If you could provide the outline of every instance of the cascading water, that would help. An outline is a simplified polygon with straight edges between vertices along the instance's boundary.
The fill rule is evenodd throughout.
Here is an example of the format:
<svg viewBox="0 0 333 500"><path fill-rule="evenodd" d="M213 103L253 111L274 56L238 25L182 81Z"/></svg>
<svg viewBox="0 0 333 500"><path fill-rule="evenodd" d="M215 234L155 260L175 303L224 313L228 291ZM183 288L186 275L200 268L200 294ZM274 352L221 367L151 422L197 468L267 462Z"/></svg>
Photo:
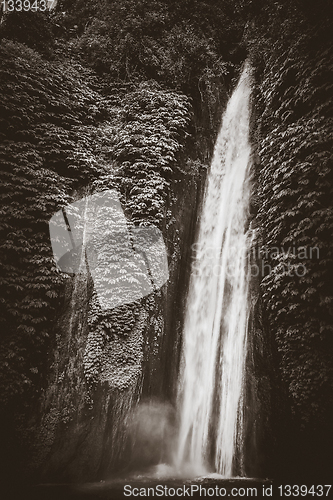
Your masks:
<svg viewBox="0 0 333 500"><path fill-rule="evenodd" d="M217 140L206 187L197 243L193 247L195 253L187 301L183 337L183 348L179 389L179 404L180 426L176 461L178 469L189 469L198 474L214 469L217 473L230 478L234 473L235 456L242 464L242 400L247 340L249 267L247 261L247 250L249 246L249 234L246 230L248 221L250 194L250 149L249 136L250 70L246 64L239 82L228 104ZM240 465L238 474L244 474Z"/></svg>

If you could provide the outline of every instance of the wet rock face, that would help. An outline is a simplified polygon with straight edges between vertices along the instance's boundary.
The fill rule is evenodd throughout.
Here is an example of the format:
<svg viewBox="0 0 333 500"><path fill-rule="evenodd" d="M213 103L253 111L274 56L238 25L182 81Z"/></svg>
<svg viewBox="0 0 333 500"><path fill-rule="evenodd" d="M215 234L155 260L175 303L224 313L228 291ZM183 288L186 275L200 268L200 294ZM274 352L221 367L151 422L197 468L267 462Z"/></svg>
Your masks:
<svg viewBox="0 0 333 500"><path fill-rule="evenodd" d="M135 315L127 314L122 316L133 319L128 323L133 326L123 333L101 332L96 333L89 331L89 305L93 295L92 285L86 276L78 275L67 286L68 306L61 319L58 328L57 342L54 348L49 383L43 397L41 412L42 417L39 433L39 444L35 452L37 465L44 479L74 481L93 479L106 470L119 467L122 463L122 453L126 446L125 427L132 405L138 397L141 377L141 364L143 356L143 332L146 326L148 315L143 306Z"/></svg>
<svg viewBox="0 0 333 500"><path fill-rule="evenodd" d="M274 459L276 452L276 436L278 415L281 410L279 406L279 390L277 382L277 373L278 366L275 354L276 349L263 315L262 302L258 280L253 280L250 292L250 309L248 333L248 346L246 364L246 373L244 393L244 452L245 460L244 467L247 477L274 477Z"/></svg>
<svg viewBox="0 0 333 500"><path fill-rule="evenodd" d="M108 188L117 190L126 219L137 227L155 225L162 232L168 255L169 280L158 290L129 304L120 305L110 310L101 310L92 277L88 273L69 276L66 280L63 300L54 329L55 337L50 353L36 426L36 436L31 469L39 479L54 481L83 481L101 479L112 473L135 465L140 446L134 446L129 436L128 427L132 412L141 398L152 397L164 403L175 399L180 352L183 312L190 268L191 246L195 236L198 209L203 193L205 173L213 142L198 126L190 139L185 140L192 111L186 96L167 91L150 89L149 84L143 84L137 89L118 97L133 110L130 117L118 113L115 121L110 152L114 162L105 175L93 182L97 192ZM222 108L226 99L226 93L220 82L217 92L219 113L206 110L210 128L218 128ZM87 193L82 189L75 198L83 198ZM147 132L153 137L147 147ZM156 440L160 439L157 431Z"/></svg>
<svg viewBox="0 0 333 500"><path fill-rule="evenodd" d="M40 419L32 469L45 481L82 481L98 479L120 470L138 467L140 455L147 466L159 462L162 454L165 459L171 453L164 446L170 433L169 428L172 410L165 403L136 410L132 417L132 411L141 397L156 397L162 400L173 398L177 377L183 296L186 289L188 271L186 267L189 240L194 238L195 215L200 193L196 180L187 179L187 198L180 201L174 209L177 220L177 230L173 227L169 232L170 237L175 237L173 251L169 260L170 281L159 290L131 304L125 304L111 310L101 312L91 277L86 272L67 278L64 296L64 303L56 328L56 338L50 358L49 378L41 400ZM151 422L155 430L149 438L144 423L139 423L138 411ZM133 418L137 421L137 428L133 435ZM162 451L153 451L160 446Z"/></svg>
<svg viewBox="0 0 333 500"><path fill-rule="evenodd" d="M332 222L332 170L331 153L332 145L331 122L332 114L331 99L328 94L329 82L328 68L332 65L331 13L313 4L311 14L304 8L299 10L296 17L290 13L284 29L277 32L265 26L258 28L263 36L256 39L257 46L252 45L256 76L254 90L255 113L253 132L253 142L256 148L257 211L255 219L261 238L261 257L264 261L265 268L260 285L261 304L264 320L264 334L275 345L277 374L272 397L276 410L272 423L276 422L275 439L279 455L279 466L285 475L299 474L304 477L329 469L327 437L331 435L331 423L333 411L332 388L332 350L331 284L328 278L332 261L330 226Z"/></svg>
<svg viewBox="0 0 333 500"><path fill-rule="evenodd" d="M181 317L188 273L188 249L193 238L197 206L201 191L202 162L208 162L226 95L223 79L205 78L205 85L200 84L199 110L192 121L192 105L187 95L150 82L121 85L104 82L78 63L44 59L23 45L4 40L1 46L5 74L3 94L7 117L2 131L7 143L4 168L10 178L8 200L13 202L5 219L10 234L20 230L4 249L8 299L4 308L7 324L5 355L10 354L13 364L3 365L5 377L2 383L6 399L14 394L16 408L5 409L6 427L15 437L6 437L15 475L17 463L25 447L21 470L41 472L42 478L71 479L97 477L100 472L117 468L124 444L122 422L140 394L161 394L171 400L174 395L180 347ZM89 278L73 276L63 279L52 258L47 224L52 215L74 201L86 196L87 185L95 192L117 188L127 218L136 226L155 224L163 234L169 253L170 280L159 293L154 293L131 308L119 309L112 315L102 315L96 304L93 286ZM81 251L78 244L60 265L74 275ZM7 423L15 413L20 423ZM26 439L27 426L32 436ZM12 338L17 344L12 352Z"/></svg>

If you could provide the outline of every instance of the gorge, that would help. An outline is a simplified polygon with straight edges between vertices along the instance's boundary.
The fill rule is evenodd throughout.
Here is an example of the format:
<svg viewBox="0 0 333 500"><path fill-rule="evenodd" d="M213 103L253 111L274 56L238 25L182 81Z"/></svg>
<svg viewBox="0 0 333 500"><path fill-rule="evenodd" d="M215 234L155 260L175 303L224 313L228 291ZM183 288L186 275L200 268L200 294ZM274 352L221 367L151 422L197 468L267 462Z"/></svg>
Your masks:
<svg viewBox="0 0 333 500"><path fill-rule="evenodd" d="M1 476L5 485L78 484L130 477L185 476L204 476L215 472L220 477L268 478L291 483L330 481L332 467L333 369L331 265L332 261L332 52L332 9L329 1L287 3L283 0L262 2L132 0L87 2L62 0L52 12L1 12L0 33L1 106L0 111L1 168L0 285L1 336L0 364ZM123 268L148 268L149 292L106 308L101 289L112 290L114 276L106 264L108 241L96 240L95 247L103 258L96 268L95 252L81 254L81 271L65 273L56 265L49 230L51 218L73 206L80 213L80 200L94 200L108 192L116 205L125 240L141 257L132 262L122 247ZM168 280L155 284L150 259L156 241L163 241L168 263ZM153 226L161 237L141 248L140 234ZM91 223L101 227L106 222L96 216ZM118 265L116 279L127 281Z"/></svg>

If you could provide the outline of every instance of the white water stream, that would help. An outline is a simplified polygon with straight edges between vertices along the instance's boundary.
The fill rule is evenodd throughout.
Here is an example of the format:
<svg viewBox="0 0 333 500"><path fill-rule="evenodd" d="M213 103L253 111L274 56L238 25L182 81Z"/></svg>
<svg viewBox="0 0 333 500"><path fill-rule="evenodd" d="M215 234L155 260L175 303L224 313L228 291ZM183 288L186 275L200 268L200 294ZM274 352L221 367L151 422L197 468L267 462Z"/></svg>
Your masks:
<svg viewBox="0 0 333 500"><path fill-rule="evenodd" d="M238 474L242 474L242 405L247 338L249 269L247 257L250 236L247 231L250 197L250 147L249 138L250 82L249 68L245 66L237 87L231 97L224 115L207 181L197 242L193 247L193 262L186 308L183 336L183 347L178 399L180 424L178 443L175 461L178 469L191 470L196 474L214 471L226 477L232 477L235 473L234 464L237 453Z"/></svg>

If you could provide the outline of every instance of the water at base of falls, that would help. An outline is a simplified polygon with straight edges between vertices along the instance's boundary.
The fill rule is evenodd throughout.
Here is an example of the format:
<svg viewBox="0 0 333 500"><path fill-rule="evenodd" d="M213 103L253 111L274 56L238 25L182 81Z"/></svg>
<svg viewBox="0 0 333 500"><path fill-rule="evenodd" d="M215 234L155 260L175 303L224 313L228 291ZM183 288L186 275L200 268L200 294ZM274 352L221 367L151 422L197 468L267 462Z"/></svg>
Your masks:
<svg viewBox="0 0 333 500"><path fill-rule="evenodd" d="M249 138L250 72L249 67L245 65L237 87L233 93L223 117L222 124L217 140L205 192L197 242L193 246L193 259L183 333L183 346L179 385L178 404L180 426L175 461L176 469L203 475L206 471L213 471L225 477L232 477L235 473L243 476L242 463L242 394L244 382L248 316L248 276L247 253L250 235L246 231L248 220L250 197L250 147ZM238 471L234 466L237 454Z"/></svg>

